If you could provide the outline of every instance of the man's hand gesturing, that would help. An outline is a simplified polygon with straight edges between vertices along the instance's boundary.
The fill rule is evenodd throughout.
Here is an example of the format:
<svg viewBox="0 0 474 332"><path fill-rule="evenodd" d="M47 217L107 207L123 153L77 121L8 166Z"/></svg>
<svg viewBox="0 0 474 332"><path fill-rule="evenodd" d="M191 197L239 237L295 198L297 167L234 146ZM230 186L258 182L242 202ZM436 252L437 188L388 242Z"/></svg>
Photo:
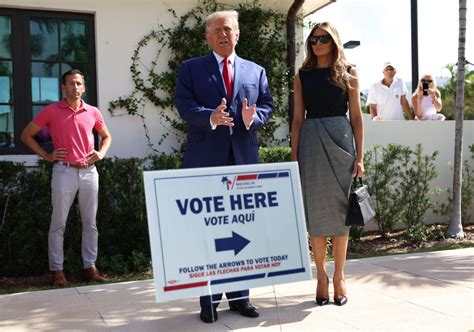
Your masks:
<svg viewBox="0 0 474 332"><path fill-rule="evenodd" d="M243 121L247 129L249 129L254 120L256 112L256 104L254 104L249 107L248 108L248 103L247 98L244 98L242 104L242 115Z"/></svg>
<svg viewBox="0 0 474 332"><path fill-rule="evenodd" d="M234 126L233 119L233 118L228 116L231 115L227 112L225 112L227 106L226 105L226 99L222 97L221 103L213 112L211 115L211 124L218 126L216 125Z"/></svg>

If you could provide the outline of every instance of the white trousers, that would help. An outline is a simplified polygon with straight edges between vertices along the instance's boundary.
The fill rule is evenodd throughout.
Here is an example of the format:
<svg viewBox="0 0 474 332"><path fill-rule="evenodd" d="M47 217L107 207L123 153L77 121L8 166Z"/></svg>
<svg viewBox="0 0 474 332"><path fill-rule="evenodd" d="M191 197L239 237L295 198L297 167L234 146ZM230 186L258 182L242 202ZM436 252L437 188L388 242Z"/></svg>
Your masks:
<svg viewBox="0 0 474 332"><path fill-rule="evenodd" d="M98 183L99 177L95 166L93 165L86 169L78 169L72 168L62 165L55 164L53 168L51 185L52 191L52 205L53 209L48 238L48 247L49 267L50 271L54 271L63 270L64 252L63 248L64 232L69 211L77 192L82 224L82 256L84 269L94 266L97 258L98 246L98 231L96 225L96 216L98 205Z"/></svg>

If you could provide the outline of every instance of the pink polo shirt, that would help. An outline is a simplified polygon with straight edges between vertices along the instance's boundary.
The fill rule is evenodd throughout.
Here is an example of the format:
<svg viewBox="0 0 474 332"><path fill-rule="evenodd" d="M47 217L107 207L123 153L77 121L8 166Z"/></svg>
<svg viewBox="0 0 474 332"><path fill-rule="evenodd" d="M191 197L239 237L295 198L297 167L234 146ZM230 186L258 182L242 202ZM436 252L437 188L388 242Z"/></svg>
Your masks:
<svg viewBox="0 0 474 332"><path fill-rule="evenodd" d="M105 126L103 118L100 112L97 108L87 104L81 100L81 107L75 112L71 109L64 98L59 102L47 106L36 116L33 122L40 127L48 126L54 148L66 148L68 153L65 159L68 162L86 162L88 154L94 150L94 145L93 128L97 131L102 130Z"/></svg>

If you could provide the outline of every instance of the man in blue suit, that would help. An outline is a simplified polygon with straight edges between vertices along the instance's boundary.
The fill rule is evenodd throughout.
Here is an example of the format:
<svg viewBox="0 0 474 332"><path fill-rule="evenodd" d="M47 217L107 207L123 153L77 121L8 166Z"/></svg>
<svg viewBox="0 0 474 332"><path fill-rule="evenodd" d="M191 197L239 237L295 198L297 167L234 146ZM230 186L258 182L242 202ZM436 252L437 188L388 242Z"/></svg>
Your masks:
<svg viewBox="0 0 474 332"><path fill-rule="evenodd" d="M221 11L209 15L206 21L206 38L212 50L210 54L183 62L180 68L176 88L175 104L182 119L187 122L187 142L183 164L183 168L222 166L258 163L258 145L257 130L267 123L273 110L273 100L270 93L264 68L250 61L238 57L234 51L239 37L238 13L234 11ZM258 312L250 303L248 290L234 292L227 292L226 296L229 302L230 310L239 312L243 316L255 318L259 316ZM215 322L218 318L216 309L223 294L215 294L211 297L206 295L200 298L201 310L200 317L203 322L210 323Z"/></svg>

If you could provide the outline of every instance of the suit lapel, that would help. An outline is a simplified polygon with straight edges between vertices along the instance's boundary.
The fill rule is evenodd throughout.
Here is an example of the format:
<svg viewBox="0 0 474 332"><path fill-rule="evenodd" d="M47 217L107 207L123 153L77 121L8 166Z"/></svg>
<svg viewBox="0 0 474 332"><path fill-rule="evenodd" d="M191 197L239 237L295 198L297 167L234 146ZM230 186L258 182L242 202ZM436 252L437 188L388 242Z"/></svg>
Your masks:
<svg viewBox="0 0 474 332"><path fill-rule="evenodd" d="M241 78L245 71L244 70L245 65L241 58L236 55L235 58L234 72L233 81L233 95L232 100L236 99L237 94L240 89L242 83L241 82Z"/></svg>
<svg viewBox="0 0 474 332"><path fill-rule="evenodd" d="M216 59L213 53L210 53L209 55L205 57L204 65L209 74L209 75L211 79L216 85L218 89L221 93L224 98L226 95L221 73L220 73L218 64Z"/></svg>

